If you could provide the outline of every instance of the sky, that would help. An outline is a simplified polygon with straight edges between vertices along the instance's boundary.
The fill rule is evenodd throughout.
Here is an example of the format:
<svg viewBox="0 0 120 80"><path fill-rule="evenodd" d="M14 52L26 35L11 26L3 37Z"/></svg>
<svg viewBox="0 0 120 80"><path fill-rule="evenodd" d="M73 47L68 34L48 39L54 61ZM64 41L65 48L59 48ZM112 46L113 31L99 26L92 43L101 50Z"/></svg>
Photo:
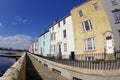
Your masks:
<svg viewBox="0 0 120 80"><path fill-rule="evenodd" d="M70 13L71 9L73 9L73 7L77 6L87 0L0 0L0 47L11 47L17 49L27 49L30 43L41 34L44 30L49 28L53 23L54 20L58 20L62 18L68 14Z"/></svg>

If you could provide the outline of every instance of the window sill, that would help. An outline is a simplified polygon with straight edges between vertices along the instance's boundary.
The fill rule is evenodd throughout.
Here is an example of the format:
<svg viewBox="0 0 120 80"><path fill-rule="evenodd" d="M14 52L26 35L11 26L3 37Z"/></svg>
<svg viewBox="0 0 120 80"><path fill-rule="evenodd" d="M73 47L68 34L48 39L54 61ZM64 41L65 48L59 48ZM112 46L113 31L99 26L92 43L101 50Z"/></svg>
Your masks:
<svg viewBox="0 0 120 80"><path fill-rule="evenodd" d="M84 52L87 52L96 51L96 49L91 49L93 50L84 50Z"/></svg>
<svg viewBox="0 0 120 80"><path fill-rule="evenodd" d="M92 28L91 30L83 31L83 33L90 32L94 30Z"/></svg>
<svg viewBox="0 0 120 80"><path fill-rule="evenodd" d="M116 22L115 24L119 24L120 22Z"/></svg>

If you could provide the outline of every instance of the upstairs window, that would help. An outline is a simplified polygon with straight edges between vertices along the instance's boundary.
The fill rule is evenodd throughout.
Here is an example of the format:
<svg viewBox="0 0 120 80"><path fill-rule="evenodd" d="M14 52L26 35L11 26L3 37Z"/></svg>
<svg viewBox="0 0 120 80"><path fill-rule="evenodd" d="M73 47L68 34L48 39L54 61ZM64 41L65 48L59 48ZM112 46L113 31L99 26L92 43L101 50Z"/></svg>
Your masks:
<svg viewBox="0 0 120 80"><path fill-rule="evenodd" d="M52 27L52 30L54 30L54 27Z"/></svg>
<svg viewBox="0 0 120 80"><path fill-rule="evenodd" d="M66 38L67 37L66 30L63 30L63 37Z"/></svg>
<svg viewBox="0 0 120 80"><path fill-rule="evenodd" d="M56 40L56 33L51 33L51 41Z"/></svg>
<svg viewBox="0 0 120 80"><path fill-rule="evenodd" d="M111 0L111 2L113 6L116 5L117 5L117 4L116 0Z"/></svg>
<svg viewBox="0 0 120 80"><path fill-rule="evenodd" d="M66 23L66 19L64 19L63 22L64 26Z"/></svg>
<svg viewBox="0 0 120 80"><path fill-rule="evenodd" d="M94 3L93 6L95 10L98 10L99 8L98 4L96 3Z"/></svg>
<svg viewBox="0 0 120 80"><path fill-rule="evenodd" d="M116 24L120 23L120 9L116 9L112 11L115 21Z"/></svg>
<svg viewBox="0 0 120 80"><path fill-rule="evenodd" d="M92 30L92 25L90 20L87 20L82 23L83 29L83 31L87 31Z"/></svg>
<svg viewBox="0 0 120 80"><path fill-rule="evenodd" d="M118 30L118 33L120 37L120 30Z"/></svg>
<svg viewBox="0 0 120 80"><path fill-rule="evenodd" d="M82 10L79 10L79 16L82 17L83 15L83 14Z"/></svg>
<svg viewBox="0 0 120 80"><path fill-rule="evenodd" d="M58 24L58 27L60 27L60 21Z"/></svg>
<svg viewBox="0 0 120 80"><path fill-rule="evenodd" d="M94 50L95 48L94 38L88 38L84 40L85 50Z"/></svg>

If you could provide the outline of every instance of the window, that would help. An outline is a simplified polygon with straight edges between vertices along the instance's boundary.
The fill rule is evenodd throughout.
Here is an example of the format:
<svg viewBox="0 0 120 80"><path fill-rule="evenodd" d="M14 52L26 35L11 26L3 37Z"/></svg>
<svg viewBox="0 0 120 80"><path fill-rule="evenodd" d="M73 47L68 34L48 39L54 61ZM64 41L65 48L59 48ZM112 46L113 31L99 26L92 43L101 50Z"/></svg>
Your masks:
<svg viewBox="0 0 120 80"><path fill-rule="evenodd" d="M54 37L54 40L56 40L56 33L53 33Z"/></svg>
<svg viewBox="0 0 120 80"><path fill-rule="evenodd" d="M113 6L116 5L117 5L117 4L116 0L111 0Z"/></svg>
<svg viewBox="0 0 120 80"><path fill-rule="evenodd" d="M83 14L82 10L79 10L79 16L82 17L83 15Z"/></svg>
<svg viewBox="0 0 120 80"><path fill-rule="evenodd" d="M108 36L107 35L106 40L111 40L112 38L112 36Z"/></svg>
<svg viewBox="0 0 120 80"><path fill-rule="evenodd" d="M98 10L99 8L99 7L97 3L94 3L93 5L95 10Z"/></svg>
<svg viewBox="0 0 120 80"><path fill-rule="evenodd" d="M120 30L118 30L119 35L120 37Z"/></svg>
<svg viewBox="0 0 120 80"><path fill-rule="evenodd" d="M51 41L56 40L56 33L51 33Z"/></svg>
<svg viewBox="0 0 120 80"><path fill-rule="evenodd" d="M90 20L86 20L88 21L84 21L82 24L83 28L83 32L84 31L92 30L92 25Z"/></svg>
<svg viewBox="0 0 120 80"><path fill-rule="evenodd" d="M43 41L43 46L45 46L45 41Z"/></svg>
<svg viewBox="0 0 120 80"><path fill-rule="evenodd" d="M64 52L67 52L67 43L64 43Z"/></svg>
<svg viewBox="0 0 120 80"><path fill-rule="evenodd" d="M58 27L60 27L60 21L58 24Z"/></svg>
<svg viewBox="0 0 120 80"><path fill-rule="evenodd" d="M63 23L64 24L66 24L66 20L64 18Z"/></svg>
<svg viewBox="0 0 120 80"><path fill-rule="evenodd" d="M54 27L52 27L52 30L54 30Z"/></svg>
<svg viewBox="0 0 120 80"><path fill-rule="evenodd" d="M95 48L94 38L88 38L84 40L85 48L85 50L94 50Z"/></svg>
<svg viewBox="0 0 120 80"><path fill-rule="evenodd" d="M118 24L116 23L120 23L120 9L116 9L112 11L113 15L115 19L115 23Z"/></svg>
<svg viewBox="0 0 120 80"><path fill-rule="evenodd" d="M45 33L43 36L43 39L45 39Z"/></svg>
<svg viewBox="0 0 120 80"><path fill-rule="evenodd" d="M53 33L51 33L51 42L53 39Z"/></svg>
<svg viewBox="0 0 120 80"><path fill-rule="evenodd" d="M63 30L63 37L66 38L67 37L66 32L66 30Z"/></svg>

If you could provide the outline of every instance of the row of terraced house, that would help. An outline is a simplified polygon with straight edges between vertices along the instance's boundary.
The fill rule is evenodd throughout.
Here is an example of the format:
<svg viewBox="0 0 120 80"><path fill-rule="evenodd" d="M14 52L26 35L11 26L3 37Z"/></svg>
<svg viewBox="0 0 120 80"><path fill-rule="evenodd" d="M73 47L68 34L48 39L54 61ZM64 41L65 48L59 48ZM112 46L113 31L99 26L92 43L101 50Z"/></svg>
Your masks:
<svg viewBox="0 0 120 80"><path fill-rule="evenodd" d="M73 8L70 13L66 16L57 21L57 20L53 22L55 23L48 28L50 29L45 30L30 46L29 51L32 53L39 54L37 55L56 57L63 58L67 59L72 57L78 60L87 60L106 59L114 59L115 56L114 55L116 50L120 50L120 0L88 0L78 6Z"/></svg>

